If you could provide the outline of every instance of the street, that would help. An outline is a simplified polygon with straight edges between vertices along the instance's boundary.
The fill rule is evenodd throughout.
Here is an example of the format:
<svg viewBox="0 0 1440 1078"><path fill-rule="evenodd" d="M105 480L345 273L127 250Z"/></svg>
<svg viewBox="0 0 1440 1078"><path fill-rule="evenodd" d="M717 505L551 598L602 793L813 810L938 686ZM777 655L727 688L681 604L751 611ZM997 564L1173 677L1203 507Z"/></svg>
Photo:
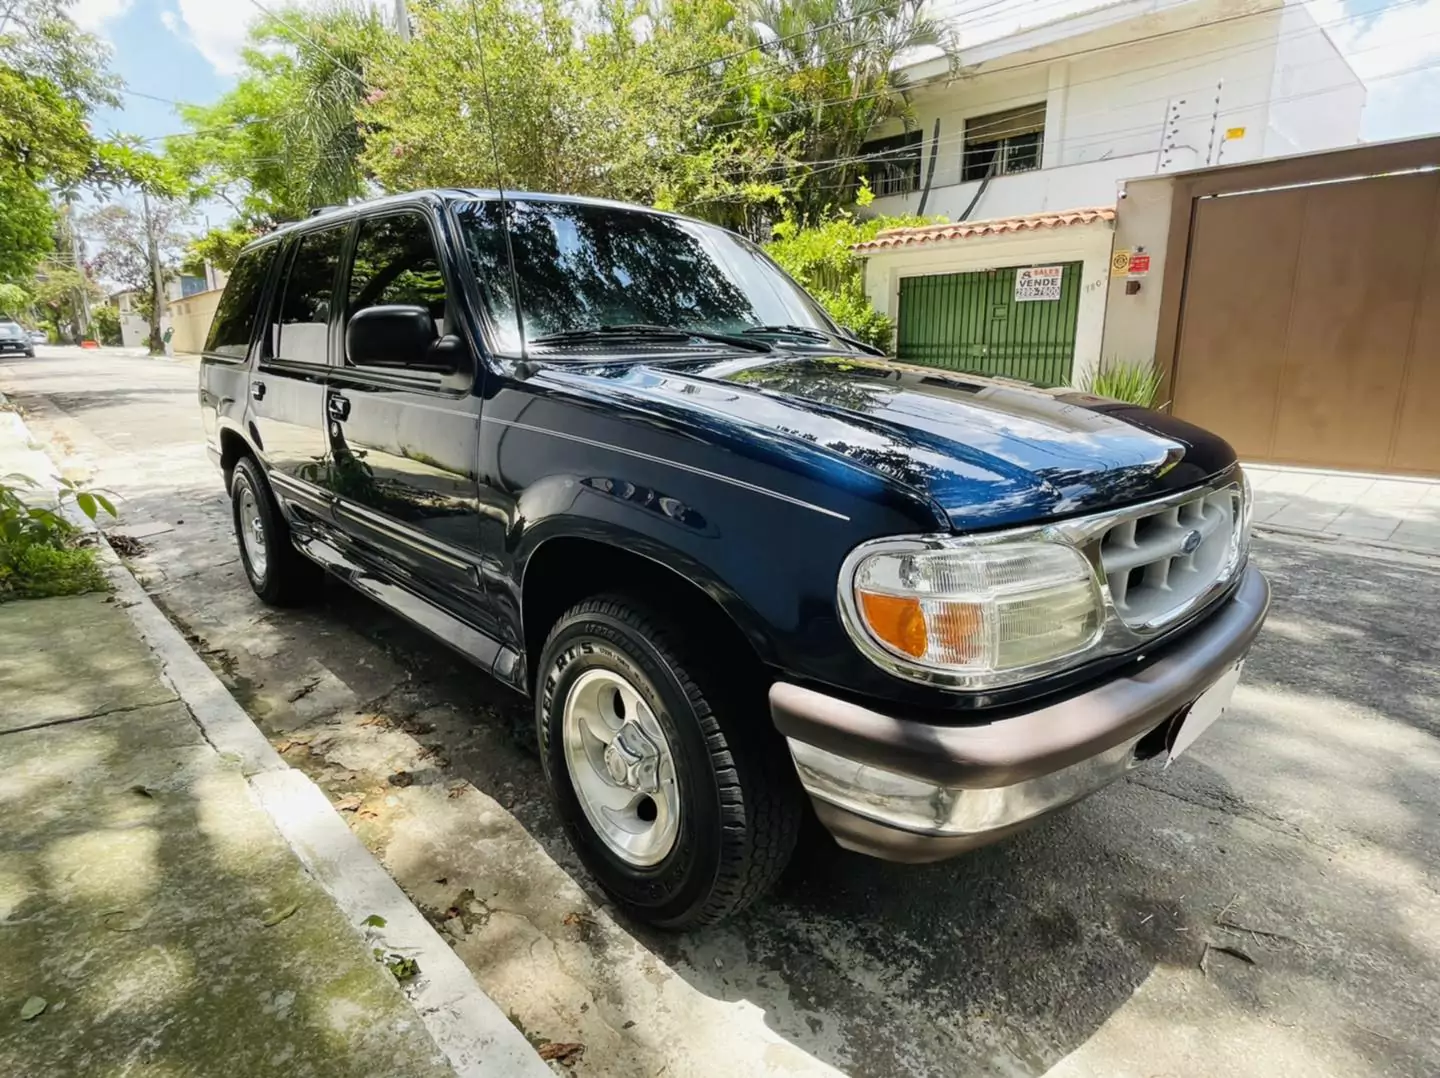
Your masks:
<svg viewBox="0 0 1440 1078"><path fill-rule="evenodd" d="M1006 843L945 863L911 868L868 860L809 837L777 891L733 923L675 937L616 920L573 856L550 809L524 703L415 629L333 582L314 606L287 612L261 606L242 574L220 476L204 452L193 360L146 359L41 346L38 357L0 360L0 386L66 469L119 496L121 555L289 762L319 783L407 893L444 930L481 985L524 1032L586 1047L573 1072L582 1075L848 1074L865 1078L911 1075L1432 1075L1440 1072L1440 1034L1433 1023L1440 944L1440 557L1261 532L1253 553L1274 586L1275 604L1229 713L1171 770L1147 769Z"/></svg>

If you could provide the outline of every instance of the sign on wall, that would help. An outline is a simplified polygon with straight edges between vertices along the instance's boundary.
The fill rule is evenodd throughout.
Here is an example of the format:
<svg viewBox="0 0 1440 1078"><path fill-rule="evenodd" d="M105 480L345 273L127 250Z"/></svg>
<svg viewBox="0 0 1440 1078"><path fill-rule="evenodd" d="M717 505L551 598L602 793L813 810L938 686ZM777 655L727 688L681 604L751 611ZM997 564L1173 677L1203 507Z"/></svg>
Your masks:
<svg viewBox="0 0 1440 1078"><path fill-rule="evenodd" d="M1128 276L1143 276L1148 274L1150 270L1151 258L1149 254L1135 253L1130 256L1128 264Z"/></svg>
<svg viewBox="0 0 1440 1078"><path fill-rule="evenodd" d="M1031 301L1058 301L1061 297L1063 266L1042 266L1038 267L1019 268L1016 273L1014 298L1016 302Z"/></svg>

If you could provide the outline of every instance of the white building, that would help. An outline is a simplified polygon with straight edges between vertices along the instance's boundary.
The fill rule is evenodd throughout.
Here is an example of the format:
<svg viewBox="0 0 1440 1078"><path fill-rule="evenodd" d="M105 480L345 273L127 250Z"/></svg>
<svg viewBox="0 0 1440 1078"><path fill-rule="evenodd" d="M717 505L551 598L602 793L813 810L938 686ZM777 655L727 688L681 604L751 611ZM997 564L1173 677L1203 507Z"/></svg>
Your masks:
<svg viewBox="0 0 1440 1078"><path fill-rule="evenodd" d="M897 348L903 358L1025 377L998 353L1024 350L1007 323L1004 348L994 348L992 326L963 325L960 339L937 324L932 295L925 314L917 303L901 299L926 291L906 279L922 275L965 275L1050 262L1068 267L1060 328L1026 308L1024 322L1040 326L1051 351L1073 341L1073 367L1064 381L1078 380L1098 362L1110 253L1110 227L1087 217L1080 229L1054 225L1059 210L1113 208L1124 179L1357 143L1366 90L1324 30L1304 7L1277 0L1123 0L1084 13L983 40L986 26L957 17L961 51L954 69L943 59L921 60L903 69L911 88L915 122L908 131L898 119L877 130L863 152L886 155L865 166L876 198L866 213L940 215L952 222L1020 218L1015 227L868 248L867 288L876 307L900 321ZM980 281L957 281L944 298L952 306L982 287ZM1036 0L1009 12L1021 20L1054 4Z"/></svg>

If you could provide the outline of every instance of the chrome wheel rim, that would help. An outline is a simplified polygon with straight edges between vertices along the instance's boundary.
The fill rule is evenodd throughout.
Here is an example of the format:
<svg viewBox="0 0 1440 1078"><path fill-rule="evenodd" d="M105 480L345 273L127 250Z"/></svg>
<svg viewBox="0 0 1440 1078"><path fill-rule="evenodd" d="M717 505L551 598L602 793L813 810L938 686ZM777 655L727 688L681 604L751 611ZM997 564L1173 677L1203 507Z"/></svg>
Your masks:
<svg viewBox="0 0 1440 1078"><path fill-rule="evenodd" d="M638 867L651 867L664 859L676 845L681 809L674 761L667 738L651 709L628 679L610 670L595 669L583 673L571 687L565 701L562 725L563 750L570 778L585 816L606 847L625 863Z"/></svg>
<svg viewBox="0 0 1440 1078"><path fill-rule="evenodd" d="M264 523L260 513L258 502L254 492L250 487L246 486L242 490L239 508L239 530L248 561L255 576L260 579L264 579L267 569L268 557L265 539Z"/></svg>

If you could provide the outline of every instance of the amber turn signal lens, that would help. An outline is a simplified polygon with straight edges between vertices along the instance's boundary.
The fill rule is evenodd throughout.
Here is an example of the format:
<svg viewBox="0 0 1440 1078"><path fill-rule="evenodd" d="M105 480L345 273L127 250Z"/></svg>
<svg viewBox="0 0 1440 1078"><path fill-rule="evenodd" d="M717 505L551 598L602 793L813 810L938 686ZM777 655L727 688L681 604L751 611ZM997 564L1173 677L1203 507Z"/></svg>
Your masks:
<svg viewBox="0 0 1440 1078"><path fill-rule="evenodd" d="M874 635L892 648L916 658L925 655L928 645L925 619L919 601L913 598L861 591L858 595L867 626Z"/></svg>

